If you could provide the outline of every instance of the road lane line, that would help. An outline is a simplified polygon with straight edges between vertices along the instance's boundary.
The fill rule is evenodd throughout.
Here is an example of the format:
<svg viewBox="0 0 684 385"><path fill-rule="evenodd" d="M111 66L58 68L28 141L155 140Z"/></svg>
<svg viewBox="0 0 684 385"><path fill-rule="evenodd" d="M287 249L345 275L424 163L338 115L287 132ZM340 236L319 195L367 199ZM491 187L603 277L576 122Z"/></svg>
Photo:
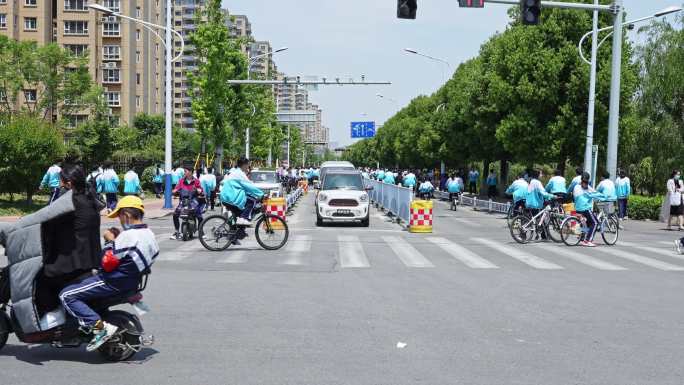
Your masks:
<svg viewBox="0 0 684 385"><path fill-rule="evenodd" d="M642 256L621 250L609 247L597 247L596 250L612 255L616 257L621 258L628 260L661 270L668 271L684 271L684 267L668 263L655 259L647 257Z"/></svg>
<svg viewBox="0 0 684 385"><path fill-rule="evenodd" d="M456 221L469 226L474 227L481 227L481 224L469 221L469 220L463 218L459 218L451 217L452 220Z"/></svg>
<svg viewBox="0 0 684 385"><path fill-rule="evenodd" d="M435 266L417 250L404 239L404 238L392 236L383 236L382 238L406 266L411 267L423 268L426 267L433 267Z"/></svg>
<svg viewBox="0 0 684 385"><path fill-rule="evenodd" d="M193 252L205 250L198 240L196 239L189 241L185 242L181 241L171 241L174 242L178 242L180 245L172 250L170 251L160 251L159 255L158 260L165 261L180 261L192 256Z"/></svg>
<svg viewBox="0 0 684 385"><path fill-rule="evenodd" d="M617 265L595 258L591 256L571 251L562 246L561 247L542 244L538 244L534 246L543 249L551 253L555 253L578 262L600 270L615 271L623 271L628 269L621 266Z"/></svg>
<svg viewBox="0 0 684 385"><path fill-rule="evenodd" d="M619 246L623 246L633 248L645 251L651 253L657 254L672 258L679 259L684 259L684 255L678 254L674 249L674 242L669 242L668 245L672 247L669 250L660 248L645 246L638 244L631 243L627 242L620 242Z"/></svg>
<svg viewBox="0 0 684 385"><path fill-rule="evenodd" d="M473 238L473 240L486 246L494 249L536 269L551 270L558 270L563 269L563 267L523 251L492 240L480 238Z"/></svg>
<svg viewBox="0 0 684 385"><path fill-rule="evenodd" d="M246 263L248 260L248 253L254 251L261 250L261 248L255 240L245 239L241 241L241 245L237 246L234 245L228 248L224 253L230 254L226 257L216 261L216 263L225 264L237 264Z"/></svg>
<svg viewBox="0 0 684 385"><path fill-rule="evenodd" d="M342 268L367 268L371 266L364 251L360 240L358 236L346 235L340 235L337 237L339 250L340 264Z"/></svg>
<svg viewBox="0 0 684 385"><path fill-rule="evenodd" d="M470 268L481 269L497 269L498 266L479 256L473 253L469 250L444 238L436 237L428 237L426 240L436 245L457 260L463 263Z"/></svg>
<svg viewBox="0 0 684 385"><path fill-rule="evenodd" d="M281 264L288 265L305 265L304 256L310 252L312 244L312 236L308 235L294 235L289 239L285 249L286 256L285 260L281 262Z"/></svg>

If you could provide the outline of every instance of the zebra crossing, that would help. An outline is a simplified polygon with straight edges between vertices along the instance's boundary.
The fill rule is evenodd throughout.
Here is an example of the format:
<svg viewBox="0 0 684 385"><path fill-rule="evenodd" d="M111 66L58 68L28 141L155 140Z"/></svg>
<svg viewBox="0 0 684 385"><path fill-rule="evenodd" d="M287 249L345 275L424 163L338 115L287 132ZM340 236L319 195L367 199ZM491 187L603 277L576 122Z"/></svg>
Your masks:
<svg viewBox="0 0 684 385"><path fill-rule="evenodd" d="M593 249L546 243L519 245L509 241L475 237L457 240L434 236L418 237L403 234L389 235L361 235L339 234L322 237L311 234L298 233L291 236L286 246L280 251L266 251L250 238L224 252L208 252L196 241L187 242L161 241L162 251L157 261L161 263L194 263L198 261L227 266L237 266L255 263L288 266L306 266L326 258L336 260L340 269L369 269L386 267L388 262L407 269L430 269L450 267L478 270L498 270L514 268L547 271L571 271L582 268L608 272L643 270L678 272L684 271L684 258L661 243L646 245L626 243L611 247L602 245Z"/></svg>

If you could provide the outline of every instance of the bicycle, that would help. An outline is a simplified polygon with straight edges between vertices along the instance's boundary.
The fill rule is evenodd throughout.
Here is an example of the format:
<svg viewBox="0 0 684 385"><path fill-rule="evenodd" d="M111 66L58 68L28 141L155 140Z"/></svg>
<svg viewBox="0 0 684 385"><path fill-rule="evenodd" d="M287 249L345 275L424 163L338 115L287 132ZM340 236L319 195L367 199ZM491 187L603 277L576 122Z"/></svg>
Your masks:
<svg viewBox="0 0 684 385"><path fill-rule="evenodd" d="M202 245L207 249L211 251L222 251L227 249L237 241L244 237L245 233L245 226L238 226L236 223L241 211L237 208L231 205L223 204L226 209L222 214L210 216L204 219L199 228L199 239ZM255 238L259 245L266 250L277 250L285 246L289 237L289 229L285 220L279 216L265 212L264 202L260 202L254 207Z"/></svg>
<svg viewBox="0 0 684 385"><path fill-rule="evenodd" d="M511 221L509 227L510 233L513 239L518 243L525 244L537 239L544 233L548 235L551 240L558 243L562 241L561 232L561 220L565 215L557 202L554 200L551 204L547 205L535 215L530 217L529 211L524 212L515 216Z"/></svg>
<svg viewBox="0 0 684 385"><path fill-rule="evenodd" d="M574 215L566 218L561 225L561 237L564 243L568 246L577 246L588 234L590 229L586 224L586 218L581 215ZM604 243L611 246L617 243L619 236L619 221L616 214L612 213L610 214L606 213L605 207L599 209L597 217L597 231L600 231Z"/></svg>
<svg viewBox="0 0 684 385"><path fill-rule="evenodd" d="M450 210L453 211L457 211L458 204L459 206L460 204L460 199L461 193L449 193L450 206Z"/></svg>

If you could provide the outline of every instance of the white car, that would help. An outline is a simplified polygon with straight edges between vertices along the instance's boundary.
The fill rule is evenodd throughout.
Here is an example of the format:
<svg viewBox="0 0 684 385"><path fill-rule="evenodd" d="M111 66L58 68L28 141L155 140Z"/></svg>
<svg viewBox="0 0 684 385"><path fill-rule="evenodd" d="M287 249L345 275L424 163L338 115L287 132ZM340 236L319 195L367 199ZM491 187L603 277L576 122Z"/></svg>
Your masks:
<svg viewBox="0 0 684 385"><path fill-rule="evenodd" d="M317 226L321 226L324 221L337 222L360 222L363 227L369 227L369 220L370 200L361 175L358 171L331 171L326 174L316 198L316 204Z"/></svg>
<svg viewBox="0 0 684 385"><path fill-rule="evenodd" d="M278 180L277 175L275 171L251 171L250 178L255 185L264 192L264 194L270 198L275 198L284 197L283 186Z"/></svg>

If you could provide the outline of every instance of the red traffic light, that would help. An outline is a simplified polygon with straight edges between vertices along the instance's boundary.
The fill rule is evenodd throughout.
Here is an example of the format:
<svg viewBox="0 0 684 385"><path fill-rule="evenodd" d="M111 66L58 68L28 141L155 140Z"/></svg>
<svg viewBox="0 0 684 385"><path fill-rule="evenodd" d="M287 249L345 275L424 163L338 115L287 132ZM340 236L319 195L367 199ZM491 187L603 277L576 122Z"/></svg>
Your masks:
<svg viewBox="0 0 684 385"><path fill-rule="evenodd" d="M459 7L472 8L483 8L484 6L485 0L459 0Z"/></svg>

